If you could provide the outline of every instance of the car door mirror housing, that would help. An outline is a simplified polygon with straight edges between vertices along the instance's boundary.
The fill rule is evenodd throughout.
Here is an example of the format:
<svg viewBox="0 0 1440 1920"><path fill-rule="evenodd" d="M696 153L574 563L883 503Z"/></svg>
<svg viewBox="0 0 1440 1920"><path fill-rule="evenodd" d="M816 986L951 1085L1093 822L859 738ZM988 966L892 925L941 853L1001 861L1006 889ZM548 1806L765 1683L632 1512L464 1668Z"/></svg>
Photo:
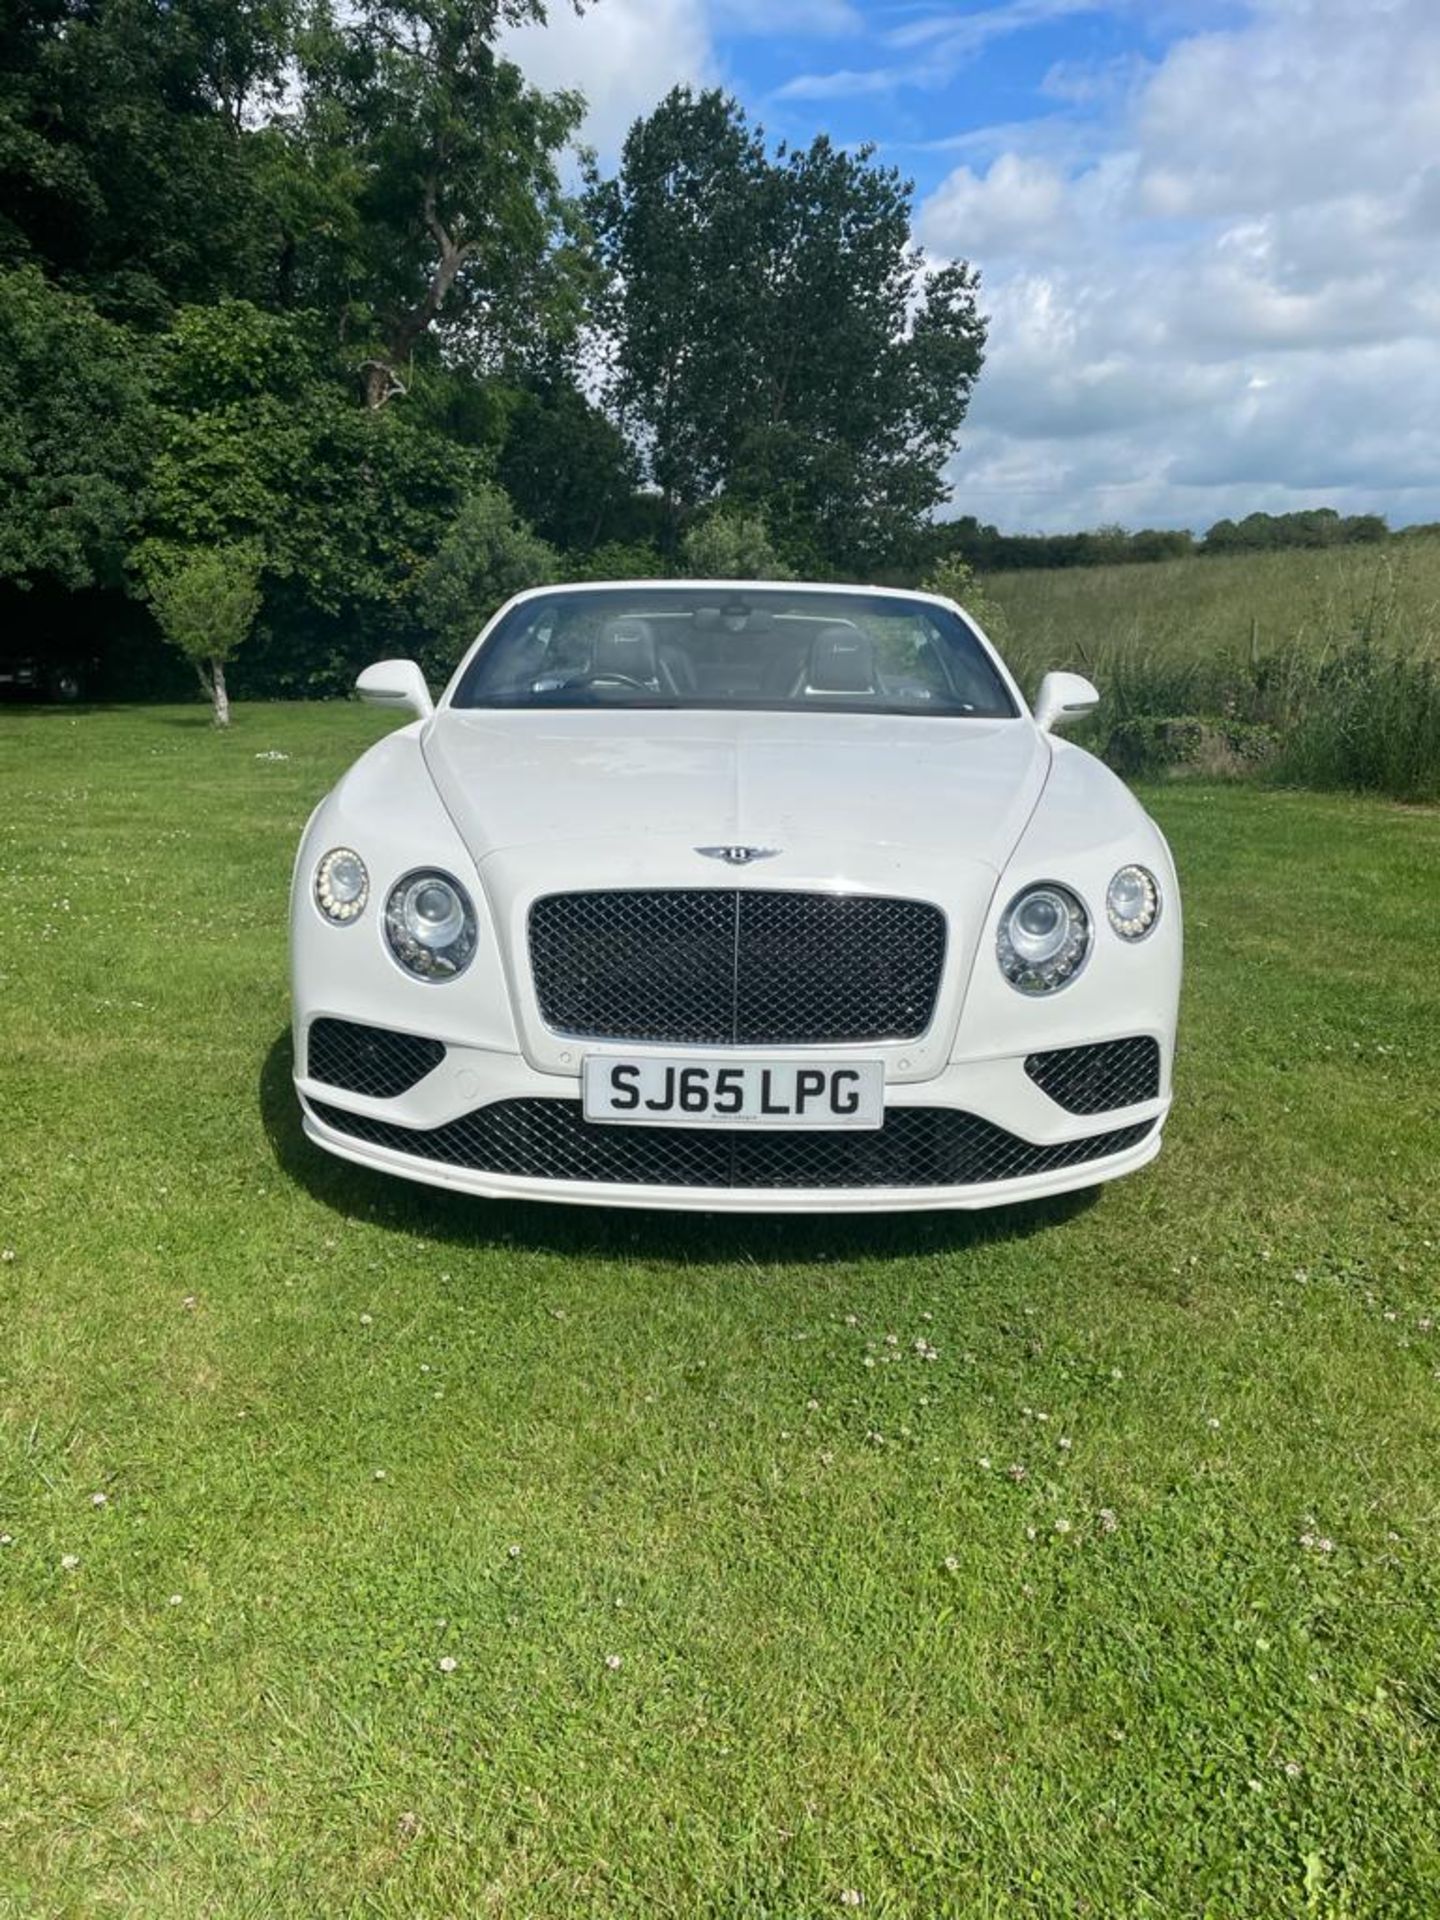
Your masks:
<svg viewBox="0 0 1440 1920"><path fill-rule="evenodd" d="M1092 712L1099 705L1100 693L1088 679L1072 672L1050 672L1044 676L1039 688L1034 708L1034 721L1042 731L1048 732L1071 723Z"/></svg>
<svg viewBox="0 0 1440 1920"><path fill-rule="evenodd" d="M393 659L372 664L359 675L355 686L363 702L383 707L410 711L422 719L431 716L434 706L425 678L417 662L410 659Z"/></svg>

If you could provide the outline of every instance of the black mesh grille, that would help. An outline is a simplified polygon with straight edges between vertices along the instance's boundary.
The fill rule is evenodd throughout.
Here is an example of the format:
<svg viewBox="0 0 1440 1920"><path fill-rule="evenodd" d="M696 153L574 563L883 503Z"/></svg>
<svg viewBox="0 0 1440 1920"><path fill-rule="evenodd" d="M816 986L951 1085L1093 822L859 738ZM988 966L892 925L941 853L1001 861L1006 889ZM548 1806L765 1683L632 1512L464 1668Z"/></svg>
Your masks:
<svg viewBox="0 0 1440 1920"><path fill-rule="evenodd" d="M529 917L530 952L537 997L546 1023L558 1032L606 1039L685 1043L802 1045L914 1038L930 1024L946 947L945 917L938 907L916 900L709 889L556 895L535 902Z"/></svg>
<svg viewBox="0 0 1440 1920"><path fill-rule="evenodd" d="M407 1091L438 1065L445 1055L444 1045L432 1039L324 1017L310 1024L307 1043L308 1077L363 1095L387 1099Z"/></svg>
<svg viewBox="0 0 1440 1920"><path fill-rule="evenodd" d="M496 1103L432 1131L414 1130L311 1103L321 1121L352 1136L425 1159L485 1172L560 1181L586 1181L696 1188L807 1188L959 1186L1039 1174L1100 1159L1137 1145L1152 1129L1151 1121L1088 1138L1046 1146L1031 1144L979 1117L948 1109L892 1108L878 1132L736 1131L601 1125L585 1122L579 1102L557 1099L516 1099Z"/></svg>
<svg viewBox="0 0 1440 1920"><path fill-rule="evenodd" d="M1138 1037L1031 1054L1024 1063L1028 1076L1062 1107L1075 1114L1090 1115L1126 1107L1158 1096L1160 1089L1160 1047L1153 1037Z"/></svg>

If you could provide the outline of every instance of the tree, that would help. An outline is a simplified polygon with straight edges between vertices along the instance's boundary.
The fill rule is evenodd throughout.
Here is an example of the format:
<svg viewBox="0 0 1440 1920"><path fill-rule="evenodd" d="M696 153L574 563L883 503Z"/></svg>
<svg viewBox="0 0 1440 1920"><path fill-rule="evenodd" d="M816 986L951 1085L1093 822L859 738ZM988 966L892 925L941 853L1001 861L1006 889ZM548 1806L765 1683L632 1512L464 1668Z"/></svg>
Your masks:
<svg viewBox="0 0 1440 1920"><path fill-rule="evenodd" d="M735 506L763 507L782 551L798 563L864 571L884 563L948 495L943 474L981 364L985 330L974 273L961 263L930 271L910 240L912 188L896 171L875 166L870 151L844 152L822 136L806 149L770 156L734 100L680 88L630 131L617 179L593 185L588 205L611 282L603 317L612 356L611 403L640 437L651 476L670 507L673 538L684 518L722 492Z"/></svg>
<svg viewBox="0 0 1440 1920"><path fill-rule="evenodd" d="M244 663L247 685L287 694L336 691L369 656L420 640L415 583L481 472L479 460L405 409L364 410L330 353L317 316L269 314L233 300L214 307L183 310L160 345L158 387L164 435L145 498L146 540L171 551L249 543L265 551L266 616Z"/></svg>
<svg viewBox="0 0 1440 1920"><path fill-rule="evenodd" d="M1239 522L1223 518L1208 529L1200 548L1202 554L1275 550L1283 548L1326 548L1349 543L1379 543L1389 538L1389 529L1383 517L1376 515L1341 516L1335 508L1320 507L1276 515L1254 512Z"/></svg>
<svg viewBox="0 0 1440 1920"><path fill-rule="evenodd" d="M586 551L615 536L638 483L637 460L619 430L582 392L563 365L514 394L504 438L497 458L496 475L521 514L545 539L568 551Z"/></svg>
<svg viewBox="0 0 1440 1920"><path fill-rule="evenodd" d="M302 103L295 123L309 181L291 183L310 230L296 240L303 256L293 275L302 297L336 307L372 409L407 391L416 353L442 331L448 358L487 373L555 328L562 334L578 325L583 267L556 159L580 121L579 96L538 92L494 46L501 29L545 17L544 0L358 0L343 11L322 10L301 42Z"/></svg>
<svg viewBox="0 0 1440 1920"><path fill-rule="evenodd" d="M155 555L156 569L148 584L148 596L165 638L194 666L203 688L213 702L215 726L227 728L231 719L224 669L248 637L261 604L259 550L253 546L235 545L201 550L170 559Z"/></svg>
<svg viewBox="0 0 1440 1920"><path fill-rule="evenodd" d="M1009 569L1085 567L1100 564L1128 564L1189 557L1196 548L1188 530L1142 529L1131 532L1117 526L1103 527L1094 531L1057 534L1002 534L995 526L981 523L972 515L927 526L912 544L903 569L906 579L924 575L953 557L963 561L982 574Z"/></svg>
<svg viewBox="0 0 1440 1920"><path fill-rule="evenodd" d="M267 139L253 121L278 98L292 55L295 0L203 0L203 4L169 5L163 0L37 0L4 9L0 46L0 259L35 262L68 285L85 291L105 313L146 327L162 325L171 303L246 291L266 273L274 242L263 204Z"/></svg>
<svg viewBox="0 0 1440 1920"><path fill-rule="evenodd" d="M430 650L426 664L448 672L497 608L514 593L559 578L561 570L557 554L517 516L505 492L492 485L482 485L466 500L420 579L417 597L421 615L439 644Z"/></svg>
<svg viewBox="0 0 1440 1920"><path fill-rule="evenodd" d="M772 544L763 518L759 514L723 509L706 516L686 531L680 549L685 573L695 577L724 580L794 579L793 571L783 562Z"/></svg>
<svg viewBox="0 0 1440 1920"><path fill-rule="evenodd" d="M753 316L747 320L747 305L757 298L766 239L755 222L770 182L763 141L746 126L744 116L719 93L675 89L626 139L619 178L594 185L587 207L613 282L604 315L613 355L612 399L623 421L637 426L646 441L650 474L665 498L672 524L719 489L726 476L744 421L735 411L753 374Z"/></svg>
<svg viewBox="0 0 1440 1920"><path fill-rule="evenodd" d="M1005 633L1007 622L1002 608L990 598L972 566L955 554L938 563L923 583L921 590L952 600L974 616L992 640L999 641Z"/></svg>
<svg viewBox="0 0 1440 1920"><path fill-rule="evenodd" d="M580 556L566 556L563 578L571 582L607 582L647 579L663 579L674 572L673 564L668 563L653 541L643 540L607 542Z"/></svg>
<svg viewBox="0 0 1440 1920"><path fill-rule="evenodd" d="M96 313L89 302L48 284L36 268L0 275L0 578L26 587L51 582L72 591L120 583L127 543L158 432L148 356L129 334Z"/></svg>
<svg viewBox="0 0 1440 1920"><path fill-rule="evenodd" d="M55 596L98 588L149 605L148 583L194 549L257 546L264 553L263 606L242 660L245 683L288 694L334 690L370 651L424 644L417 586L458 513L501 454L529 509L573 545L636 537L633 464L622 439L577 386L572 353L593 277L584 235L556 170L580 103L534 90L497 45L509 27L544 16L542 0L40 0L0 10L0 584L42 587L33 646L52 629ZM118 623L102 605L89 621L110 635Z"/></svg>

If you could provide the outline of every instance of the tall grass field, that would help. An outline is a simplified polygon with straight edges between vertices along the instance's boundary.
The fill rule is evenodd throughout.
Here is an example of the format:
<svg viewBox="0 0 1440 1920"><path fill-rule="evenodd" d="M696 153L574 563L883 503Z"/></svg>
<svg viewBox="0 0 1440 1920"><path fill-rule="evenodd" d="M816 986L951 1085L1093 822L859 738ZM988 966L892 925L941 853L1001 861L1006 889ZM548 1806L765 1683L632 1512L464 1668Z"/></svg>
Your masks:
<svg viewBox="0 0 1440 1920"><path fill-rule="evenodd" d="M1375 799L1189 776L1144 787L1184 876L1188 962L1176 1106L1156 1165L1092 1196L976 1216L786 1221L659 1217L474 1202L353 1170L303 1142L290 1089L284 916L293 846L311 806L384 721L344 703L240 708L228 737L197 707L0 715L0 1915L6 1920L764 1920L1431 1920L1440 1909L1440 1195L1440 1012L1434 916L1440 813Z"/></svg>
<svg viewBox="0 0 1440 1920"><path fill-rule="evenodd" d="M1397 538L1384 545L1179 560L1152 564L994 574L984 589L998 615L996 637L1030 687L1049 666L1088 673L1102 687L1107 704L1086 738L1127 774L1181 769L1258 775L1297 785L1371 791L1410 801L1440 798L1440 538Z"/></svg>

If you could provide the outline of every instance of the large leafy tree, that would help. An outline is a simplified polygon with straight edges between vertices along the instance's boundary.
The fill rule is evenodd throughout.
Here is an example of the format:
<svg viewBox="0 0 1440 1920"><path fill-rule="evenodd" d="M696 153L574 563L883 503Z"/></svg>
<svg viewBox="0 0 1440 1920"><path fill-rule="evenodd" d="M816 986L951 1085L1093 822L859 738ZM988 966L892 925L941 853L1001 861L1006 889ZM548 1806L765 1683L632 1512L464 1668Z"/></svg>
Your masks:
<svg viewBox="0 0 1440 1920"><path fill-rule="evenodd" d="M962 262L931 269L910 240L912 186L866 151L844 152L822 136L806 149L770 154L738 105L718 92L677 89L627 137L618 178L594 186L589 207L613 281L606 321L613 358L612 401L636 431L676 522L722 492L740 505L762 506L781 545L801 563L864 569L882 563L948 494L943 477L982 361L985 330L975 274Z"/></svg>
<svg viewBox="0 0 1440 1920"><path fill-rule="evenodd" d="M567 365L559 364L510 395L509 415L495 473L522 515L547 541L568 551L589 551L622 531L638 484L638 465L632 448L606 414L584 394Z"/></svg>
<svg viewBox="0 0 1440 1920"><path fill-rule="evenodd" d="M495 46L501 28L544 17L543 0L355 0L351 6L318 15L302 40L302 104L295 124L304 173L290 188L304 231L292 277L307 298L337 307L343 332L363 373L367 404L377 409L409 388L416 354L442 339L447 360L481 374L494 371L551 332L572 333L580 319L584 274L572 210L559 184L557 157L578 124L582 108L577 95L540 93Z"/></svg>
<svg viewBox="0 0 1440 1920"><path fill-rule="evenodd" d="M159 394L163 437L146 495L146 537L138 556L141 578L164 576L198 548L242 546L263 556L265 600L254 641L246 648L243 665L248 684L284 692L327 691L344 684L373 651L408 644L422 632L414 598L418 578L480 476L480 460L402 409L363 410L329 353L324 327L313 314L273 315L241 301L182 311L160 349Z"/></svg>
<svg viewBox="0 0 1440 1920"><path fill-rule="evenodd" d="M762 139L747 126L743 114L719 92L675 89L648 118L636 122L625 143L620 175L594 187L587 206L611 279L602 317L613 361L609 395L621 420L645 447L650 475L675 518L717 493L733 473L735 450L755 403L746 395L755 380L766 323L757 312L768 264L771 176Z"/></svg>
<svg viewBox="0 0 1440 1920"><path fill-rule="evenodd" d="M158 435L149 355L128 331L98 315L87 300L54 287L34 267L0 275L0 579L26 588L41 585L73 591L122 582L125 554Z"/></svg>
<svg viewBox="0 0 1440 1920"><path fill-rule="evenodd" d="M265 203L271 144L256 123L279 97L292 53L292 0L32 0L0 11L0 260L39 263L53 276L84 290L111 316L151 327L162 323L172 303L209 299L263 282L276 241Z"/></svg>
<svg viewBox="0 0 1440 1920"><path fill-rule="evenodd" d="M579 99L536 91L496 46L504 28L545 16L541 0L43 0L0 8L0 264L34 261L126 322L161 328L175 306L234 296L323 312L365 374L365 396L376 406L406 386L416 351L442 331L449 360L491 373L499 358L553 331L574 330L584 297L584 264L556 161L579 120Z"/></svg>

